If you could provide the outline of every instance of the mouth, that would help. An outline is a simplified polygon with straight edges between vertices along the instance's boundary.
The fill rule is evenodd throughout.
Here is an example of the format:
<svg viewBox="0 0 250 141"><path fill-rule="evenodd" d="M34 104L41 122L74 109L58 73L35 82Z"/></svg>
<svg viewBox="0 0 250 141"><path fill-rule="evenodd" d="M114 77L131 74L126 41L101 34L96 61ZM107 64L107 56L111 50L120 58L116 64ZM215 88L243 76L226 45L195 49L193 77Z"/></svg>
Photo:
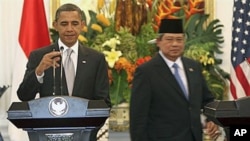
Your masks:
<svg viewBox="0 0 250 141"><path fill-rule="evenodd" d="M171 52L180 52L180 50L178 49L175 49L171 50Z"/></svg>
<svg viewBox="0 0 250 141"><path fill-rule="evenodd" d="M63 35L66 37L74 37L76 35L73 34L71 35Z"/></svg>
<svg viewBox="0 0 250 141"><path fill-rule="evenodd" d="M75 35L64 35L65 39L70 39L70 40L75 38Z"/></svg>

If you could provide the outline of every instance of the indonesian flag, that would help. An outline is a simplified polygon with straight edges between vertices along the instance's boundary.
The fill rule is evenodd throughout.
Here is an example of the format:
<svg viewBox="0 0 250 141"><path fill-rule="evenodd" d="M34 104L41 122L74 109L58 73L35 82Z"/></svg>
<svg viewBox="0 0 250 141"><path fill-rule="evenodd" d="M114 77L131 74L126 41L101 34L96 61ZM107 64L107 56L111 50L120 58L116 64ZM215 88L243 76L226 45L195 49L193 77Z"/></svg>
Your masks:
<svg viewBox="0 0 250 141"><path fill-rule="evenodd" d="M20 25L19 37L18 40L19 46L16 50L15 60L13 66L12 88L11 93L12 93L11 98L11 102L18 101L17 95L16 92L20 84L21 83L25 72L26 66L30 52L33 50L50 44L49 30L48 28L44 6L44 0L24 0ZM12 124L10 124L9 129L9 134L12 141L19 141L28 140L28 137L26 132L22 131L22 129L18 129Z"/></svg>
<svg viewBox="0 0 250 141"><path fill-rule="evenodd" d="M28 57L30 52L33 50L50 44L49 31L48 29L43 0L24 0L23 10L21 22L19 37L19 42L22 49L25 54L26 57Z"/></svg>

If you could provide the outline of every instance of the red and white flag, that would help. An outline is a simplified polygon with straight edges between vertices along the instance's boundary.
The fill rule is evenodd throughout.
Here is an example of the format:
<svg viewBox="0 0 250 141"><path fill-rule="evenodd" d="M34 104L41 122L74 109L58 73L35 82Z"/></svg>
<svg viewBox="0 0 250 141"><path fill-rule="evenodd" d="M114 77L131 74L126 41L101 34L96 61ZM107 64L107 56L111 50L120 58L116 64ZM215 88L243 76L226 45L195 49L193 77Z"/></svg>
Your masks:
<svg viewBox="0 0 250 141"><path fill-rule="evenodd" d="M19 37L19 42L22 49L26 56L27 57L28 57L30 52L33 50L50 44L49 31L47 23L46 17L43 0L24 0L23 10L22 15L20 30Z"/></svg>
<svg viewBox="0 0 250 141"><path fill-rule="evenodd" d="M14 62L13 67L12 83L11 98L11 102L15 101L19 101L16 92L20 84L21 83L25 72L26 66L30 52L35 49L48 45L52 42L50 42L49 32L44 4L44 0L24 0L23 4L22 15L20 25L19 36L18 40L19 46L16 50ZM11 140L19 141L24 140L21 135L19 136L17 132L19 132L15 129L14 125L10 124L12 125L8 128L11 136L11 132L15 135L11 137Z"/></svg>
<svg viewBox="0 0 250 141"><path fill-rule="evenodd" d="M18 87L22 80L24 75L25 69L30 52L33 50L50 44L49 30L48 28L46 16L44 6L43 0L24 0L23 6L22 19L21 17L19 36L18 40L19 46L16 51L16 57L15 61L13 74L12 89L12 97L16 96L16 92Z"/></svg>

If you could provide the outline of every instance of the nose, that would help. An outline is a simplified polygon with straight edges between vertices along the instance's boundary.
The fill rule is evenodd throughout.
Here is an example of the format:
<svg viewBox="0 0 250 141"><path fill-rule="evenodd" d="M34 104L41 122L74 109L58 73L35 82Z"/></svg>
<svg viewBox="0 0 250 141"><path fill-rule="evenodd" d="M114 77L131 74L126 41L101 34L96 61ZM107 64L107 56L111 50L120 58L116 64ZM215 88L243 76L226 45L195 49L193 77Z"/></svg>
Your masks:
<svg viewBox="0 0 250 141"><path fill-rule="evenodd" d="M174 39L172 45L174 46L179 44L178 40L176 39Z"/></svg>
<svg viewBox="0 0 250 141"><path fill-rule="evenodd" d="M72 24L68 24L68 26L66 28L67 31L72 31L73 29L73 28Z"/></svg>

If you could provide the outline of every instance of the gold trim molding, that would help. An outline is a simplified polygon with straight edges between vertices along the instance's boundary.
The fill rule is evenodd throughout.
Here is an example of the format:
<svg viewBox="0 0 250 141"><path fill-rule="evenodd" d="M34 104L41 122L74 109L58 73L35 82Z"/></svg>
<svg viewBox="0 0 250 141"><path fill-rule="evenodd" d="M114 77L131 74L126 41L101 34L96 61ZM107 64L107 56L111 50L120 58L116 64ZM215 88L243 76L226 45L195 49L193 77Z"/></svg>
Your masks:
<svg viewBox="0 0 250 141"><path fill-rule="evenodd" d="M50 0L50 18L51 24L54 20L54 16L58 7L60 6L60 0Z"/></svg>
<svg viewBox="0 0 250 141"><path fill-rule="evenodd" d="M209 23L213 20L214 20L215 6L214 0L204 0L205 4L205 13L210 15L208 19L208 23Z"/></svg>

